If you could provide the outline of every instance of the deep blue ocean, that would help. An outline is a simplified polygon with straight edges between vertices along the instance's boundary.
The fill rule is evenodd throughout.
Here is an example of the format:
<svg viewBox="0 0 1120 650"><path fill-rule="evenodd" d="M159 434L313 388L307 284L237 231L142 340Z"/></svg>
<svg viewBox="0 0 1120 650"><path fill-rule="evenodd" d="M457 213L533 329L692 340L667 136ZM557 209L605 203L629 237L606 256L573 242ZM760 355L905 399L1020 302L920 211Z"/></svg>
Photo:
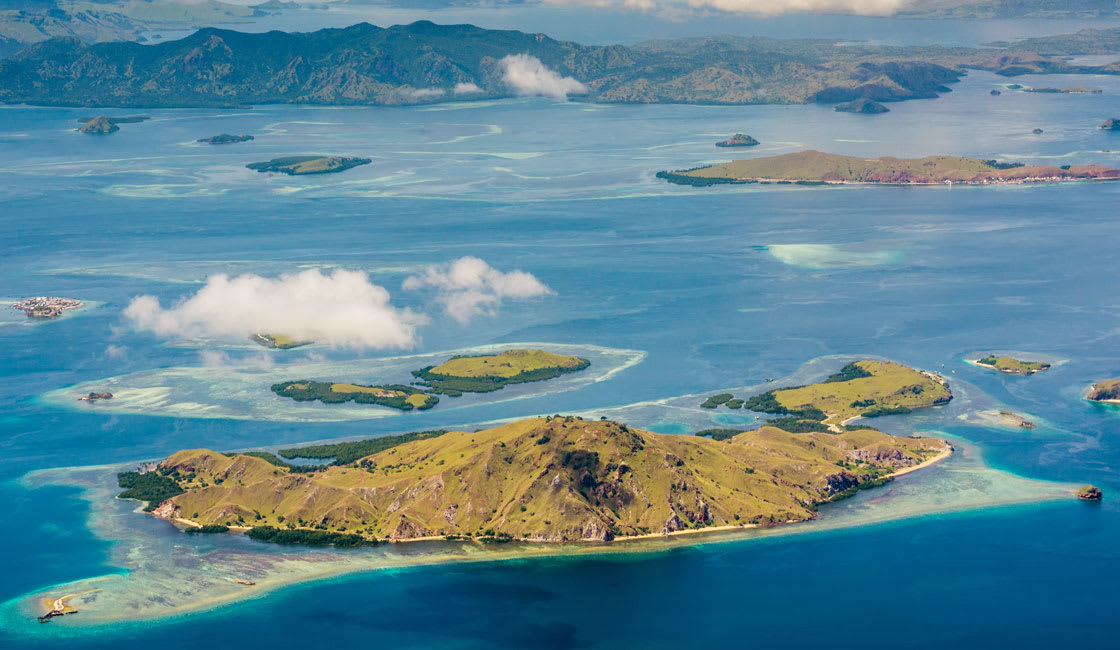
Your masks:
<svg viewBox="0 0 1120 650"><path fill-rule="evenodd" d="M248 110L112 111L153 117L102 139L72 132L87 109L0 107L0 298L63 294L98 304L84 313L30 325L13 312L0 320L0 603L58 583L125 570L112 557L115 540L98 538L85 524L91 508L75 488L30 486L26 473L47 468L135 463L189 447L236 449L484 422L543 413L591 411L781 378L825 355L873 355L943 372L976 402L1026 413L1044 424L1019 432L964 419L938 423L938 430L980 446L988 465L1026 478L1099 485L1107 496L1102 504L1062 501L917 517L852 529L691 547L644 555L516 561L387 570L289 587L240 603L163 622L131 623L62 635L66 622L0 633L1 647L289 647L359 644L382 648L685 648L693 647L1116 648L1120 602L1120 411L1081 399L1090 383L1120 375L1120 306L1114 283L1120 257L1120 183L936 188L766 186L685 188L659 183L654 172L728 159L712 143L740 131L764 142L748 156L814 149L846 154L916 156L940 153L1032 162L1120 164L1120 136L1095 127L1120 112L1117 77L1017 78L1023 85L1090 85L1102 95L988 94L1006 79L974 72L942 99L895 103L885 116L840 115L824 107L601 106L530 99L410 108L261 107ZM537 341L643 351L645 359L608 380L553 394L369 420L326 422L181 417L64 406L43 396L76 383L177 366L202 368L205 343L170 341L130 329L120 312L137 294L154 294L166 304L195 291L213 273L278 273L337 266L365 271L393 294L393 304L434 314L412 353L434 352L495 343ZM503 303L497 315L462 324L437 315L423 297L399 290L409 272L468 254L499 268L530 271L556 293L536 301ZM362 155L374 162L338 175L297 178L260 175L244 164L300 152ZM967 354L992 350L1020 351L1064 362L1033 378L998 375L963 363ZM265 352L250 345L225 347L229 365L251 364L267 353L283 364L306 353ZM208 148L192 141L222 132L254 134L253 143ZM316 349L315 355L346 362L399 353ZM179 534L162 522L135 515L138 526ZM670 421L639 423L673 432Z"/></svg>

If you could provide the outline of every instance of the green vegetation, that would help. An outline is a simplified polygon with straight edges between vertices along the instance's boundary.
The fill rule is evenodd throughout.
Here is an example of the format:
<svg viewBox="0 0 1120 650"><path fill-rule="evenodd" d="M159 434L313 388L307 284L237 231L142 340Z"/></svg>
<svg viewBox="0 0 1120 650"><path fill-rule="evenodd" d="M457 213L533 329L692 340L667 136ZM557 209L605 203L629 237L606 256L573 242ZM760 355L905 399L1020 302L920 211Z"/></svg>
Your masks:
<svg viewBox="0 0 1120 650"><path fill-rule="evenodd" d="M951 156L931 156L915 159L884 157L871 159L809 150L795 153L735 161L687 170L658 173L658 177L673 183L700 185L723 183L771 182L824 183L933 184L951 183L976 184L1007 182L1035 182L1039 180L1111 179L1120 178L1120 171L1094 165L1071 166L1067 171L1055 166L1025 166L999 163L995 161Z"/></svg>
<svg viewBox="0 0 1120 650"><path fill-rule="evenodd" d="M120 499L132 499L149 502L144 511L151 511L162 502L167 499L183 493L184 491L175 480L157 470L142 473L138 472L126 472L118 473L118 485L126 490L117 495Z"/></svg>
<svg viewBox="0 0 1120 650"><path fill-rule="evenodd" d="M282 529L270 526L258 526L250 529L244 534L250 538L257 541L288 545L324 546L329 545L340 547L354 547L379 544L376 539L368 539L360 535L318 530L294 529Z"/></svg>
<svg viewBox="0 0 1120 650"><path fill-rule="evenodd" d="M696 436L660 435L608 421L557 416L527 419L485 430L418 437L372 454L294 478L288 469L254 456L221 454L204 449L181 451L164 460L158 467L184 490L157 511L160 517L185 518L201 525L251 527L250 538L285 543L354 545L379 539L464 538L497 543L518 539L538 541L608 540L616 536L741 524L775 524L812 518L814 504L832 500L850 488L881 479L900 468L912 466L945 449L940 439L894 437L874 430L792 433L768 425L754 431L708 431ZM318 447L310 453L338 453L338 448Z"/></svg>
<svg viewBox="0 0 1120 650"><path fill-rule="evenodd" d="M834 108L835 111L840 112L863 114L880 114L888 112L891 110L877 102L867 98L860 98L849 102L838 105Z"/></svg>
<svg viewBox="0 0 1120 650"><path fill-rule="evenodd" d="M793 417L785 417L768 420L764 425L775 427L791 433L829 432L831 429L819 420L807 419L795 416Z"/></svg>
<svg viewBox="0 0 1120 650"><path fill-rule="evenodd" d="M738 133L725 140L716 143L716 147L748 147L760 144L758 140L748 135Z"/></svg>
<svg viewBox="0 0 1120 650"><path fill-rule="evenodd" d="M709 397L699 405L703 408L714 409L721 405L726 403L733 399L734 395L730 393L722 393Z"/></svg>
<svg viewBox="0 0 1120 650"><path fill-rule="evenodd" d="M196 142L214 145L229 144L255 140L252 135L241 135L221 134L214 136L200 139Z"/></svg>
<svg viewBox="0 0 1120 650"><path fill-rule="evenodd" d="M1044 362L1038 362L1024 361L1005 356L988 355L976 361L977 364L998 370L1007 374L1029 375L1049 369L1051 364Z"/></svg>
<svg viewBox="0 0 1120 650"><path fill-rule="evenodd" d="M699 431L694 434L697 436L706 437L718 441L722 441L727 440L745 431L740 429L720 428L710 428Z"/></svg>
<svg viewBox="0 0 1120 650"><path fill-rule="evenodd" d="M512 349L496 354L469 356L456 356L437 366L429 366L411 373L420 380L418 384L424 386L431 392L455 397L465 392L490 392L498 390L507 385L548 380L564 374L580 371L590 366L590 361L575 356L554 354L543 350L530 350Z"/></svg>
<svg viewBox="0 0 1120 650"><path fill-rule="evenodd" d="M300 458L321 459L332 459L331 465L343 465L352 463L360 459L408 442L435 438L445 434L447 430L430 430L378 437L363 440L283 449L278 450L279 455L288 459Z"/></svg>
<svg viewBox="0 0 1120 650"><path fill-rule="evenodd" d="M913 409L947 403L953 397L947 385L938 375L919 371L896 363L866 360L848 364L839 372L816 384L791 388L777 389L749 398L745 403L746 408L756 411L791 416L787 421L791 427L804 428L810 426L797 421L813 421L827 425L831 431L841 431L839 424L848 419L859 416L870 417L909 412Z"/></svg>
<svg viewBox="0 0 1120 650"><path fill-rule="evenodd" d="M306 156L292 156L276 158L266 162L250 163L245 167L260 172L277 172L292 175L304 175L334 173L341 172L359 166L371 163L372 159L364 158L314 155Z"/></svg>
<svg viewBox="0 0 1120 650"><path fill-rule="evenodd" d="M277 349L291 349L311 344L311 341L302 341L283 334L279 334L258 333L250 336L250 340L265 347Z"/></svg>
<svg viewBox="0 0 1120 650"><path fill-rule="evenodd" d="M227 526L223 525L208 524L210 525L206 525L195 527L187 527L184 532L188 534L211 534L226 533L231 529Z"/></svg>
<svg viewBox="0 0 1120 650"><path fill-rule="evenodd" d="M363 404L374 404L398 409L403 411L430 409L438 403L439 398L425 393L413 387L402 385L383 385L371 386L345 383L323 382L308 380L297 380L272 385L271 390L281 396L300 401L319 401L330 404L352 401Z"/></svg>

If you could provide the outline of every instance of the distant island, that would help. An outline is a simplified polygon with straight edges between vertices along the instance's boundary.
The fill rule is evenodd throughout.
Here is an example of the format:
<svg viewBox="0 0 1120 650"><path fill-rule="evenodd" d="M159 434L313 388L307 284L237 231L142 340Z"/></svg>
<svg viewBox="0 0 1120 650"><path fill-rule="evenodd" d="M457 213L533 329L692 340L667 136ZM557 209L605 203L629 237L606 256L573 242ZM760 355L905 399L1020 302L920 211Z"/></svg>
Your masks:
<svg viewBox="0 0 1120 650"><path fill-rule="evenodd" d="M345 463L301 471L269 454L225 454L203 449L176 452L148 472L123 472L118 479L126 491L119 496L146 501L150 513L188 527L223 527L261 541L301 544L366 545L384 540L469 539L490 543L520 540L535 542L594 541L797 522L816 517L816 505L838 499L949 455L952 447L940 439L899 437L872 430L794 434L770 426L719 440L698 436L656 434L611 421L557 416L527 419L480 431L441 432L406 440ZM328 445L314 453L331 453Z"/></svg>
<svg viewBox="0 0 1120 650"><path fill-rule="evenodd" d="M22 311L30 318L41 319L49 319L59 317L66 311L78 308L83 306L83 302L77 299L46 296L39 296L20 300L11 304L12 308Z"/></svg>
<svg viewBox="0 0 1120 650"><path fill-rule="evenodd" d="M760 144L758 140L748 135L738 133L725 140L716 143L716 147L748 147Z"/></svg>
<svg viewBox="0 0 1120 650"><path fill-rule="evenodd" d="M1085 30L1076 34L1024 39L996 47L898 46L851 42L838 47L835 39L783 39L725 36L646 41L635 45L583 45L539 34L419 21L385 28L367 24L308 32L247 33L208 27L182 38L145 45L133 42L86 43L69 36L33 44L15 56L0 59L0 102L74 106L231 107L259 104L404 105L461 100L460 87L478 88L471 96L487 99L515 96L518 92L503 81L503 58L520 53L537 58L557 74L579 80L587 90L573 98L601 103L784 104L835 104L862 99L884 102L937 97L974 68L1009 76L1033 74L1118 74L1117 64L1080 65L1068 57L1117 51L1120 29Z"/></svg>
<svg viewBox="0 0 1120 650"><path fill-rule="evenodd" d="M1086 398L1092 401L1120 404L1120 379L1110 379L1094 384Z"/></svg>
<svg viewBox="0 0 1120 650"><path fill-rule="evenodd" d="M556 354L542 350L510 349L500 353L470 356L456 356L437 366L425 367L412 373L429 392L453 396L458 396L465 392L491 392L502 388L507 385L548 380L564 374L580 371L590 366L590 361L574 356Z"/></svg>
<svg viewBox="0 0 1120 650"><path fill-rule="evenodd" d="M80 398L79 401L93 402L112 398L115 396L110 392L91 392Z"/></svg>
<svg viewBox="0 0 1120 650"><path fill-rule="evenodd" d="M795 153L736 161L684 170L658 172L657 177L676 184L699 186L744 183L855 184L921 185L948 184L980 185L1037 183L1088 180L1120 180L1120 170L1097 165L1036 166L952 156L932 156L916 159L885 157L871 159L809 150Z"/></svg>
<svg viewBox="0 0 1120 650"><path fill-rule="evenodd" d="M277 349L291 349L311 344L313 342L298 340L282 334L262 333L256 333L249 337L252 341L265 347Z"/></svg>
<svg viewBox="0 0 1120 650"><path fill-rule="evenodd" d="M861 98L853 101L836 106L834 110L838 112L843 112L865 114L880 114L888 112L890 109L875 101L865 98Z"/></svg>
<svg viewBox="0 0 1120 650"><path fill-rule="evenodd" d="M1051 364L1044 362L1023 361L1007 356L988 355L975 361L977 365L997 370L1003 373L1021 375L1029 375L1044 371L1051 368Z"/></svg>
<svg viewBox="0 0 1120 650"><path fill-rule="evenodd" d="M83 124L77 131L88 134L110 134L120 130L118 124L138 123L150 119L148 116L133 116L119 117L98 116L94 117L83 117L77 120Z"/></svg>
<svg viewBox="0 0 1120 650"><path fill-rule="evenodd" d="M1031 88L1024 88L1023 92L1053 94L1101 94L1103 90L1089 88L1085 86L1074 86L1076 87L1062 88L1045 87Z"/></svg>
<svg viewBox="0 0 1120 650"><path fill-rule="evenodd" d="M222 134L214 136L200 139L196 142L214 145L229 144L250 141L254 140L254 136L250 135L241 135Z"/></svg>
<svg viewBox="0 0 1120 650"><path fill-rule="evenodd" d="M1120 119L1114 118L1110 118L1100 125L1099 128L1103 130L1120 130Z"/></svg>
<svg viewBox="0 0 1120 650"><path fill-rule="evenodd" d="M438 403L439 398L412 387L403 385L365 385L335 382L322 382L310 380L300 380L279 383L271 386L271 390L278 395L298 401L320 401L327 404L343 403L351 401L362 404L373 404L393 408L404 411L430 409Z"/></svg>
<svg viewBox="0 0 1120 650"><path fill-rule="evenodd" d="M840 371L815 384L771 390L744 400L736 398L730 393L722 393L707 399L700 407L715 408L722 402L732 408L741 408L783 416L766 424L794 433L815 432L841 432L852 429L849 422L856 419L908 413L915 409L946 404L953 398L946 380L935 373L917 370L897 363L871 360L847 363ZM869 427L857 426L860 430Z"/></svg>
<svg viewBox="0 0 1120 650"><path fill-rule="evenodd" d="M1100 501L1103 497L1103 491L1092 485L1086 485L1078 490L1078 497L1083 500L1094 501Z"/></svg>
<svg viewBox="0 0 1120 650"><path fill-rule="evenodd" d="M305 156L292 156L277 158L264 162L250 163L245 167L260 172L276 172L291 175L308 175L317 174L336 173L373 162L368 158L330 156L316 155L309 155Z"/></svg>

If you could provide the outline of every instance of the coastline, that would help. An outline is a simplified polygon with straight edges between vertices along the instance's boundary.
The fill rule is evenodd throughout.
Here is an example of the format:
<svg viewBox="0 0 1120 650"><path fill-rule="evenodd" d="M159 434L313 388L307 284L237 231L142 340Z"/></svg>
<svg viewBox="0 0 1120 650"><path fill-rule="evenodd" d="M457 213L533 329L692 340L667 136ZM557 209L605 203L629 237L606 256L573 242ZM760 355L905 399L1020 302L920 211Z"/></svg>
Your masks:
<svg viewBox="0 0 1120 650"><path fill-rule="evenodd" d="M1075 486L1023 478L984 466L977 448L961 440L955 455L951 447L917 465L899 470L900 476L951 458L954 470L922 473L919 480L888 484L877 497L857 496L826 504L823 516L794 525L693 529L673 535L656 534L639 538L619 538L620 544L576 542L549 544L515 542L501 545L487 545L470 542L431 544L391 544L360 550L333 550L296 548L251 549L239 544L214 549L188 545L178 567L168 567L162 559L130 554L131 549L143 548L152 532L130 527L125 520L139 511L112 509L103 472L80 468L40 475L51 483L63 482L83 487L83 498L95 504L91 528L103 538L116 540L115 564L127 571L54 585L10 600L0 608L0 618L15 631L23 622L26 635L43 629L33 618L42 614L42 599L102 588L96 602L74 603L85 615L60 619L49 633L79 634L90 629L136 622L165 620L261 596L285 586L382 570L455 563L662 553L666 550L716 543L747 542L755 539L862 527L884 522L943 513L1068 499ZM175 585L190 580L193 588L179 592ZM254 581L254 586L237 585L236 578ZM106 515L119 525L106 529Z"/></svg>

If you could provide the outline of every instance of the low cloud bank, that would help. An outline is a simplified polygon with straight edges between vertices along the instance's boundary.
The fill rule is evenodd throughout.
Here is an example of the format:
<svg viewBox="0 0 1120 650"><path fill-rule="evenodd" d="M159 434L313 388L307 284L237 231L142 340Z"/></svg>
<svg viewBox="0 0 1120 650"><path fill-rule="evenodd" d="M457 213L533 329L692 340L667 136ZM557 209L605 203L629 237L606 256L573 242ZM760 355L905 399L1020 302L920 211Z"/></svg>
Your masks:
<svg viewBox="0 0 1120 650"><path fill-rule="evenodd" d="M482 259L467 256L445 265L427 267L422 273L407 278L402 285L405 290L416 290L430 287L438 289L436 299L443 307L446 313L464 325L477 315L493 315L505 299L525 299L550 295L556 293L530 273L518 270L503 272L493 268Z"/></svg>
<svg viewBox="0 0 1120 650"><path fill-rule="evenodd" d="M453 92L457 95L470 94L482 93L482 88L477 85L477 84L469 82L461 82L455 85Z"/></svg>
<svg viewBox="0 0 1120 650"><path fill-rule="evenodd" d="M716 10L731 13L771 16L789 13L810 13L849 14L879 16L889 16L918 3L918 0L542 0L543 4L567 6L572 5L651 12L678 19L687 18L690 8L700 13L706 10Z"/></svg>
<svg viewBox="0 0 1120 650"><path fill-rule="evenodd" d="M499 63L503 71L503 82L518 94L527 96L538 95L564 99L569 94L580 94L588 92L586 85L571 77L564 77L547 67L537 58L527 54L517 54L504 57Z"/></svg>
<svg viewBox="0 0 1120 650"><path fill-rule="evenodd" d="M316 269L270 278L249 274L232 277L224 274L211 276L197 293L165 309L155 296L145 295L132 299L123 314L136 328L164 336L244 337L256 333L272 333L344 347L359 348L408 348L416 341L416 328L428 320L422 315L392 307L388 290L372 283L366 273L339 269L326 276Z"/></svg>

